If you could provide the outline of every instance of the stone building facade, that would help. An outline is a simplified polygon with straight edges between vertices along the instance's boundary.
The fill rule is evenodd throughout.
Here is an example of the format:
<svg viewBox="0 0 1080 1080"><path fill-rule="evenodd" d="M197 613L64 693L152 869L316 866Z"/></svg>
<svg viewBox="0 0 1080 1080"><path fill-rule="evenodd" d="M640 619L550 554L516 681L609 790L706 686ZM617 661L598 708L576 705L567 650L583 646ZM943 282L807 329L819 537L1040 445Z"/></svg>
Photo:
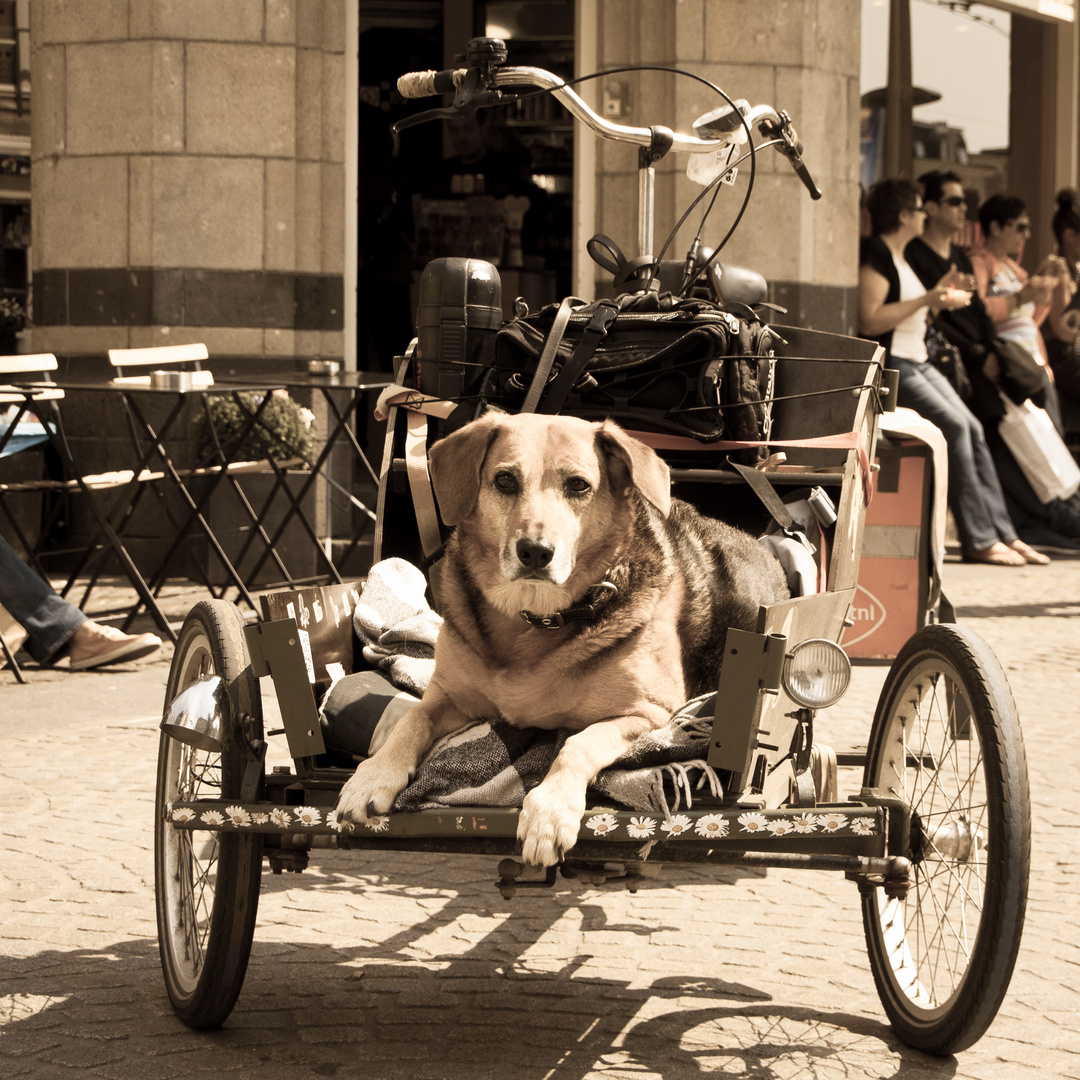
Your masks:
<svg viewBox="0 0 1080 1080"><path fill-rule="evenodd" d="M32 129L34 330L31 348L67 356L100 355L109 348L204 342L213 356L251 357L341 355L343 348L345 97L345 1L341 0L92 0L31 0Z"/></svg>

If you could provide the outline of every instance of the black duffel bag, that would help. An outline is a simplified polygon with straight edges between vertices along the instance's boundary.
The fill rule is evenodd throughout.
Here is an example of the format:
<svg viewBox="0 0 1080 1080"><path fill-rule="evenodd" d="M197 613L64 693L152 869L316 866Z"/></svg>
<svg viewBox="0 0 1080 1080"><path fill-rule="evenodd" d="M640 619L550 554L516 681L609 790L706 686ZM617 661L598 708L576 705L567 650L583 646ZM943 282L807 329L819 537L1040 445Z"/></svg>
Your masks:
<svg viewBox="0 0 1080 1080"><path fill-rule="evenodd" d="M559 412L593 420L609 417L629 428L691 437L705 444L718 440L758 441L768 436L770 422L773 344L780 338L747 307L737 312L700 299L678 300L667 294L644 293L588 303L570 300L509 322L496 334L483 396L508 411ZM756 449L738 452L738 459L754 462L765 453Z"/></svg>

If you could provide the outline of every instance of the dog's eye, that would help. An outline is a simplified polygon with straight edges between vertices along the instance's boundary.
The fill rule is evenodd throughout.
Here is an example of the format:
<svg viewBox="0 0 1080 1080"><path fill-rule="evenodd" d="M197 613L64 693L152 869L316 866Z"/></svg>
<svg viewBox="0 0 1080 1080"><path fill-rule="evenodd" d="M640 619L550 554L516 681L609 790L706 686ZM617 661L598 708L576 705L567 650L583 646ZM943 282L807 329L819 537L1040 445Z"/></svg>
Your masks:
<svg viewBox="0 0 1080 1080"><path fill-rule="evenodd" d="M504 494L516 494L518 490L518 483L516 478L513 473L503 470L495 474L493 481L495 488L500 492Z"/></svg>
<svg viewBox="0 0 1080 1080"><path fill-rule="evenodd" d="M571 477L565 483L565 490L570 495L583 495L587 493L591 490L591 485L588 480L582 477Z"/></svg>

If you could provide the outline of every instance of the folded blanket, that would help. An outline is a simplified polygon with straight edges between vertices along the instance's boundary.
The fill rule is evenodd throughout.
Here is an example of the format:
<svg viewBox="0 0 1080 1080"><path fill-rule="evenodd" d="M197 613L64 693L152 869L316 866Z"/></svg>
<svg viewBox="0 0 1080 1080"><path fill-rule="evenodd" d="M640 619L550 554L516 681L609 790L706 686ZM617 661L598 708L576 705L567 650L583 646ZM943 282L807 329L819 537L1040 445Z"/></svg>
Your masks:
<svg viewBox="0 0 1080 1080"><path fill-rule="evenodd" d="M412 782L399 794L394 809L404 811L463 805L520 806L526 794L543 780L570 731L518 728L500 721L480 721L439 741L422 761ZM669 816L683 805L692 807L693 793L705 789L715 797L722 793L718 776L706 763L715 693L689 702L666 726L640 736L619 760L599 774L588 788L592 798L602 801L614 801L630 809Z"/></svg>

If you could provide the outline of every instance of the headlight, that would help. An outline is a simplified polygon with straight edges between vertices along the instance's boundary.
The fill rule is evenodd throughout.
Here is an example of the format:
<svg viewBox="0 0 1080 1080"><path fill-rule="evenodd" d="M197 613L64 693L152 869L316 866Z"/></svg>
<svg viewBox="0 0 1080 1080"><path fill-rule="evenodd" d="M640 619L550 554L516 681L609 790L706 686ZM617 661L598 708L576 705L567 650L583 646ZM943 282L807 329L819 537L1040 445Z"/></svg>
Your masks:
<svg viewBox="0 0 1080 1080"><path fill-rule="evenodd" d="M818 709L828 707L840 699L846 691L850 682L851 666L849 659L840 646L827 639L807 639L796 646L785 658L782 677L785 690L796 703L807 708Z"/></svg>

